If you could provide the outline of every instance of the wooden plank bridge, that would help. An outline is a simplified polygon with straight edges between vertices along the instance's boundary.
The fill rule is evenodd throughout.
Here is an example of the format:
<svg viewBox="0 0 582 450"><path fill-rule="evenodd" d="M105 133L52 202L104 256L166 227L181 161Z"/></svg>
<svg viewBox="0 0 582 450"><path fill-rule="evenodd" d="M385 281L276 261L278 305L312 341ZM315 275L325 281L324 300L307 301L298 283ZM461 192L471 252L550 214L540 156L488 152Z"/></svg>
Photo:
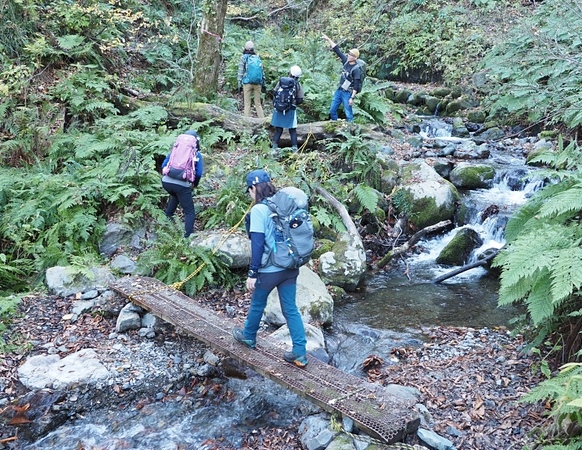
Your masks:
<svg viewBox="0 0 582 450"><path fill-rule="evenodd" d="M254 351L235 341L232 336L233 321L216 315L197 305L193 299L153 278L141 277L125 277L110 285L112 289L158 317L184 330L200 341L247 366L266 377L314 403L329 412L339 412L342 416L351 418L360 429L369 435L389 444L403 441L406 434L415 432L419 424L418 414L413 407L413 402L394 396L382 386L343 372L309 355L309 365L304 369L283 361L281 345L266 337L257 337L257 347Z"/></svg>

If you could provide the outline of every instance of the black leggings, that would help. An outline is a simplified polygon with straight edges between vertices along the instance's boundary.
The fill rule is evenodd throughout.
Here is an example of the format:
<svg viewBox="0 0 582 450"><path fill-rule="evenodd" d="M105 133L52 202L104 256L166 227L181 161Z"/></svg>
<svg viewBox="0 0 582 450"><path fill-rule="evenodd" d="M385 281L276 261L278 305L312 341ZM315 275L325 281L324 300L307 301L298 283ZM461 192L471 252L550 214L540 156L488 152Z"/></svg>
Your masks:
<svg viewBox="0 0 582 450"><path fill-rule="evenodd" d="M273 141L276 146L280 145L279 144L279 141L283 131L283 127L276 127L276 130L273 137ZM291 143L292 147L297 147L297 135L296 128L291 128L293 129L289 129L290 139L291 137Z"/></svg>

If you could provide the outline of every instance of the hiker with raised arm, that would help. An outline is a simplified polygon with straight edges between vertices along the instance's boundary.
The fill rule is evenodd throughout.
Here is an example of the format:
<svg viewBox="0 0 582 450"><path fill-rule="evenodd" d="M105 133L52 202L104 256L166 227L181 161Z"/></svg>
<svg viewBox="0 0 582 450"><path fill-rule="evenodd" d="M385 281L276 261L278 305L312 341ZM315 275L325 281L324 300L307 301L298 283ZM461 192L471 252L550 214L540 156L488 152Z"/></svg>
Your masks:
<svg viewBox="0 0 582 450"><path fill-rule="evenodd" d="M362 75L362 69L357 62L361 52L356 48L350 49L347 56L342 52L337 44L325 34L322 33L322 38L328 42L331 50L335 52L343 64L342 71L338 86L334 94L330 108L330 120L338 120L338 110L340 105L343 105L345 115L348 122L353 122L354 118L352 106L356 95L361 91L363 78Z"/></svg>

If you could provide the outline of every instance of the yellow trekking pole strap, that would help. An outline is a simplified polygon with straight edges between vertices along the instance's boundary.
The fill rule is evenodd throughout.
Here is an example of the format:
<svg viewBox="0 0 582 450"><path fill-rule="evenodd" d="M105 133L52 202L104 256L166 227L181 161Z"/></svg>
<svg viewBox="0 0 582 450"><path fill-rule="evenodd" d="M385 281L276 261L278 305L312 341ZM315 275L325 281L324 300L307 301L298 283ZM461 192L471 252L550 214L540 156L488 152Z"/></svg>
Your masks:
<svg viewBox="0 0 582 450"><path fill-rule="evenodd" d="M240 220L226 233L224 235L217 244L212 251L212 255L216 254L220 248L227 239L231 235L237 230L239 226L245 218L246 214L249 212L253 205L252 203L247 209ZM201 271L205 267L206 263L204 261L200 266L187 277L183 280L172 284L169 286L179 291L185 283L186 283Z"/></svg>
<svg viewBox="0 0 582 450"><path fill-rule="evenodd" d="M223 236L215 247L212 251L212 255L216 254L222 245L228 238L228 237L234 233L245 218L246 214L249 212L253 205L252 202L245 212L240 220ZM187 277L184 280L168 285L172 288L176 290L180 290L185 283L186 283L202 270L202 269L207 264L204 262ZM127 298L131 301L136 296L151 293L153 293L165 288L165 286L152 289L136 292Z"/></svg>

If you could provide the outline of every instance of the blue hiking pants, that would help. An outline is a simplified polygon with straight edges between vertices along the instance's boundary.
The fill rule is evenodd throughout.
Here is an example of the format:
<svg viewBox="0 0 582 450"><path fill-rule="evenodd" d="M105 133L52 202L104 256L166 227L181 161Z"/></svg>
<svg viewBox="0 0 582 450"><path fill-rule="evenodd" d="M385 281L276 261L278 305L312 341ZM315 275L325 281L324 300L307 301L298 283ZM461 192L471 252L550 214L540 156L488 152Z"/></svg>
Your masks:
<svg viewBox="0 0 582 450"><path fill-rule="evenodd" d="M293 346L291 351L298 356L306 355L306 342L305 330L302 318L296 304L296 284L299 273L299 269L287 269L281 271L270 273L263 273L259 272L257 281L243 332L245 339L256 341L256 336L260 326L260 322L270 293L276 286L278 292L281 308L289 329Z"/></svg>
<svg viewBox="0 0 582 450"><path fill-rule="evenodd" d="M349 99L351 98L351 91L346 91L342 89L338 88L335 92L330 108L330 112L329 112L331 120L338 120L338 112L339 106L343 104L344 113L345 113L347 122L353 122L354 118L352 107L349 103Z"/></svg>

